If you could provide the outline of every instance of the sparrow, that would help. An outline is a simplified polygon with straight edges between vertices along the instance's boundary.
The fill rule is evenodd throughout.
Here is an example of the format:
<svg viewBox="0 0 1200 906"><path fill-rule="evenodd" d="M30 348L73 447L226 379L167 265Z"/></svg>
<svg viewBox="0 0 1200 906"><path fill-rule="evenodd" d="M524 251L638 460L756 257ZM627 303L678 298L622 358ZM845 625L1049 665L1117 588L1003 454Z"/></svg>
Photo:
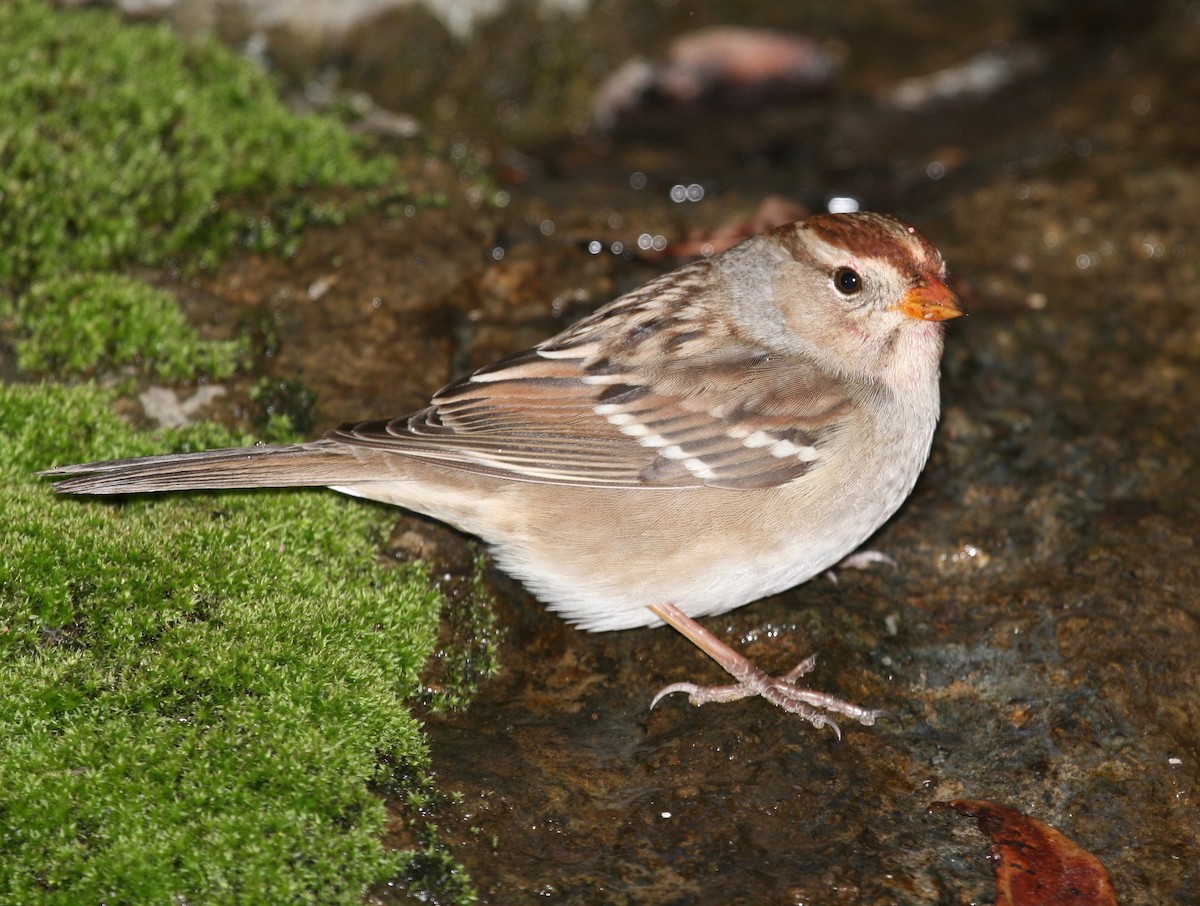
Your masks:
<svg viewBox="0 0 1200 906"><path fill-rule="evenodd" d="M908 497L927 458L939 413L939 371L945 320L962 315L940 254L916 229L889 216L862 212L814 216L761 233L711 258L694 261L618 298L548 340L445 386L424 409L398 418L346 424L315 441L68 465L48 470L59 493L95 495L135 494L200 489L321 486L430 516L485 540L498 564L565 619L588 631L670 624L717 661L736 681L730 686L673 685L659 693L686 692L694 705L755 695L838 734L834 713L870 725L883 714L796 684L814 662L812 658L780 678L767 674L695 621L790 588L828 570L872 535Z"/></svg>

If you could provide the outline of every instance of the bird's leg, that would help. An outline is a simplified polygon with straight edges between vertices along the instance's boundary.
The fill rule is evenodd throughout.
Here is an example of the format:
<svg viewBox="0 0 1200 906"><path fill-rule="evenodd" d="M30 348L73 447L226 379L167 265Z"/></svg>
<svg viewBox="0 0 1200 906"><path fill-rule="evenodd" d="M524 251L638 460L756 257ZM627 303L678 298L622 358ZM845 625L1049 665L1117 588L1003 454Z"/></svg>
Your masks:
<svg viewBox="0 0 1200 906"><path fill-rule="evenodd" d="M889 715L886 711L863 708L825 693L796 686L796 681L814 668L816 660L815 655L805 659L788 673L780 677L772 677L744 656L735 651L673 604L652 604L648 607L654 614L677 630L707 654L734 678L735 684L703 686L692 683L676 683L661 689L650 704L652 709L664 696L677 692L686 692L691 703L698 706L710 702L726 702L757 695L790 713L797 714L819 729L828 725L840 739L840 729L834 719L824 712L831 712L848 717L868 726L873 725L878 718Z"/></svg>

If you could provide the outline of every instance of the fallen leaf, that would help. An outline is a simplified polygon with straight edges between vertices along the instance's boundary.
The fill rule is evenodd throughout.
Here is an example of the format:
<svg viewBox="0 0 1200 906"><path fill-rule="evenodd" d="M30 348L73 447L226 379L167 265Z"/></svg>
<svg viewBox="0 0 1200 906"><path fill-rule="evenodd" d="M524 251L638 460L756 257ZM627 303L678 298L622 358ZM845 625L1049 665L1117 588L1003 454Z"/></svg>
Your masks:
<svg viewBox="0 0 1200 906"><path fill-rule="evenodd" d="M664 251L666 255L683 258L701 256L708 257L723 251L749 237L773 228L807 217L809 213L806 208L778 195L768 195L749 216L713 228L693 230L685 240L668 245Z"/></svg>
<svg viewBox="0 0 1200 906"><path fill-rule="evenodd" d="M954 800L949 802L934 802L929 807L930 811L953 811L976 820L981 831L991 838L996 880L996 906L1116 906L1115 893L1106 870L1099 860L1054 828L1008 807L981 800Z"/></svg>

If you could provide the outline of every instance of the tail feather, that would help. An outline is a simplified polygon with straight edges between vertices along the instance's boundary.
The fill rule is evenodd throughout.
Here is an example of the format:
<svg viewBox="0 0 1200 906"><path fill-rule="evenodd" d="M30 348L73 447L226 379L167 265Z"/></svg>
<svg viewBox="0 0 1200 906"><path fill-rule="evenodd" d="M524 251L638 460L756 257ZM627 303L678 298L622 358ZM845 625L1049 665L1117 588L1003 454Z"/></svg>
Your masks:
<svg viewBox="0 0 1200 906"><path fill-rule="evenodd" d="M62 493L98 495L129 494L208 489L241 489L265 487L314 487L386 479L390 472L380 453L329 441L317 441L298 445L248 447L68 465L40 472L42 476L66 479L55 483L55 490Z"/></svg>

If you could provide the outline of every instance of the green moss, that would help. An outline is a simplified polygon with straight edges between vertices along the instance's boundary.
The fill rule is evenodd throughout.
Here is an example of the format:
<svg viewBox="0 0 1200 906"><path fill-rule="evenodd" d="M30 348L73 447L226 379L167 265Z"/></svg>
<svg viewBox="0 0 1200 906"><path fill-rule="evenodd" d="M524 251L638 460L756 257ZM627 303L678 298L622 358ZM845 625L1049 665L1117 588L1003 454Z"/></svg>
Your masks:
<svg viewBox="0 0 1200 906"><path fill-rule="evenodd" d="M278 100L269 81L254 66L211 42L185 43L164 27L126 27L113 13L95 10L55 11L38 0L12 0L0 5L0 111L0 284L19 290L25 283L70 271L110 271L134 262L158 264L171 255L192 254L198 246L219 251L237 242L281 246L310 218L331 216L331 209L310 202L304 191L314 186L381 184L395 172L394 163L386 158L360 159L352 136L334 119L294 116ZM228 198L271 197L270 210L229 207Z"/></svg>
<svg viewBox="0 0 1200 906"><path fill-rule="evenodd" d="M247 354L246 343L204 341L184 319L173 296L131 278L105 274L73 274L37 283L15 306L16 347L19 367L28 372L66 376L86 375L112 367L133 366L165 380L186 381L200 374L215 379L226 379Z"/></svg>
<svg viewBox="0 0 1200 906"><path fill-rule="evenodd" d="M440 600L420 570L379 567L377 539L391 518L386 511L317 491L188 495L121 501L61 500L30 473L53 464L249 442L208 424L152 437L134 433L111 414L112 397L92 387L0 386L0 755L0 903L281 902L360 903L365 890L406 876L431 852L384 853L382 790L425 776L425 746L406 704L418 694L418 671L434 646ZM212 43L184 43L163 27L128 27L101 10L56 10L37 0L7 0L0 10L0 343L13 346L25 371L77 376L133 366L164 381L227 376L246 355L242 344L203 342L184 322L170 296L122 275L137 265L207 267L232 248L291 252L306 225L338 222L371 193L313 193L313 188L379 185L395 178L392 159L359 159L353 138L334 120L290 115L259 70ZM301 389L289 385L262 404L272 436L294 433L311 403ZM436 896L471 900L469 883L443 853L438 863L455 882Z"/></svg>
<svg viewBox="0 0 1200 906"><path fill-rule="evenodd" d="M376 537L386 524L386 512L319 491L188 495L109 502L57 498L31 471L67 461L244 442L210 426L153 438L134 434L110 413L108 395L91 387L0 387L0 550L0 864L0 901L28 903L271 902L358 903L365 888L411 872L413 855L383 852L384 804L368 788L386 785L393 764L422 765L425 745L405 704L418 690L418 671L435 643L439 601L422 572L378 566Z"/></svg>

